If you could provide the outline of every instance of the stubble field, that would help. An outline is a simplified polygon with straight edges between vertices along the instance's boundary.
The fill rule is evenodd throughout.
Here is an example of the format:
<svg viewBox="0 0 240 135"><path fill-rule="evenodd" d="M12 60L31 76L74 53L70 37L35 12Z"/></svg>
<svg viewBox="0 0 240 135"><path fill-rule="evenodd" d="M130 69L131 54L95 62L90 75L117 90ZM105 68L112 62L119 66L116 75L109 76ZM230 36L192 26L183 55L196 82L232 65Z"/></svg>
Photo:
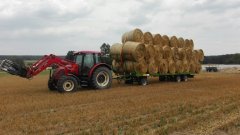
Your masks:
<svg viewBox="0 0 240 135"><path fill-rule="evenodd" d="M136 85L130 85L118 84L115 80L111 89L103 90L91 90L85 89L72 93L62 94L48 90L47 85L48 75L41 75L31 80L26 80L15 76L3 75L0 76L0 134L172 134L176 135L189 134L240 134L240 128L240 74L208 73L202 73L189 81L180 83L168 82L159 82L157 78L150 78L150 85L144 87Z"/></svg>

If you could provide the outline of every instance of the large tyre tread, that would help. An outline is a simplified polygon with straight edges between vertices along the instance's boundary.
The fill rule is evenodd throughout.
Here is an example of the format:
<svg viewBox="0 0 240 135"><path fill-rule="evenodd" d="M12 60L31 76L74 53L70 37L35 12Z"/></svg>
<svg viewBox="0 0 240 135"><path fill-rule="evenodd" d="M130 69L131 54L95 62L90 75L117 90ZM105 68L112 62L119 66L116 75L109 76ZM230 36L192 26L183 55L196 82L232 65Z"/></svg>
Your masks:
<svg viewBox="0 0 240 135"><path fill-rule="evenodd" d="M70 76L64 76L60 77L60 78L57 83L57 88L58 92L62 93L65 92L72 92L76 91L78 87L78 83L76 79L74 77ZM74 87L72 91L65 91L63 87L64 82L66 81L69 80L73 81L74 85Z"/></svg>
<svg viewBox="0 0 240 135"><path fill-rule="evenodd" d="M107 69L109 68L104 67L100 67L96 69L95 70L92 75L91 80L91 87L95 89L107 89L111 87L112 81L112 75L111 70ZM98 85L96 79L98 78L96 78L99 72L102 72L100 71L104 71L108 73L109 77L109 83L104 87L102 87Z"/></svg>

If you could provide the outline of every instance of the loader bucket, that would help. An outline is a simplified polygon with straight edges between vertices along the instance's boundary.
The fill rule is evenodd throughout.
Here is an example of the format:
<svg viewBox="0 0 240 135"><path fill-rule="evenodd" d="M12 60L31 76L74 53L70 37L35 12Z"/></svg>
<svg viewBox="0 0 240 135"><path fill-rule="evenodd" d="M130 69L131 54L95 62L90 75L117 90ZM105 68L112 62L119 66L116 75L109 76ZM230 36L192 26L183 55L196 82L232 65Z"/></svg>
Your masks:
<svg viewBox="0 0 240 135"><path fill-rule="evenodd" d="M14 62L10 60L6 60L8 59L4 60L0 63L0 70L1 70L10 74L18 76L25 78L27 78L27 69L19 64Z"/></svg>

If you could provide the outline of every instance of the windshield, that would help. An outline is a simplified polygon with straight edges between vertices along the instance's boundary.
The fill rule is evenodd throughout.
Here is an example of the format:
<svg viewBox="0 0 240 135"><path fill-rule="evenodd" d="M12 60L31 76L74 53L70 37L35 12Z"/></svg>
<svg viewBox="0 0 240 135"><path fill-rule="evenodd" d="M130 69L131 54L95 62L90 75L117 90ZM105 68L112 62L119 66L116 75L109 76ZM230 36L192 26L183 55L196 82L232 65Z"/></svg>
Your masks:
<svg viewBox="0 0 240 135"><path fill-rule="evenodd" d="M75 60L77 64L81 65L82 63L82 59L83 55L81 54L78 55L77 54Z"/></svg>

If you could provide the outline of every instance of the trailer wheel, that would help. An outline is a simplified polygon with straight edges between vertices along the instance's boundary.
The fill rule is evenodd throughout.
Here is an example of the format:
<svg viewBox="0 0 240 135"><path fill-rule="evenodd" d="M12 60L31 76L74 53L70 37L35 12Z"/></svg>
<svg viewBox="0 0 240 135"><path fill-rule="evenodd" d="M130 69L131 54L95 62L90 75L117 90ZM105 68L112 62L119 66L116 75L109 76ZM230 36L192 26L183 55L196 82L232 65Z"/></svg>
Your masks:
<svg viewBox="0 0 240 135"><path fill-rule="evenodd" d="M175 79L175 80L177 83L181 82L181 77L180 76L176 76Z"/></svg>
<svg viewBox="0 0 240 135"><path fill-rule="evenodd" d="M140 77L138 81L138 84L144 86L146 86L148 84L147 77Z"/></svg>
<svg viewBox="0 0 240 135"><path fill-rule="evenodd" d="M92 83L92 87L95 89L106 89L111 87L112 81L112 74L110 70L108 68L104 67L99 67L101 68L97 68L93 73L91 83Z"/></svg>
<svg viewBox="0 0 240 135"><path fill-rule="evenodd" d="M57 90L56 86L53 80L49 79L48 82L48 87L50 91L52 91Z"/></svg>
<svg viewBox="0 0 240 135"><path fill-rule="evenodd" d="M63 76L58 80L57 85L57 90L60 92L72 92L77 90L78 84L77 80L73 77L71 76Z"/></svg>
<svg viewBox="0 0 240 135"><path fill-rule="evenodd" d="M166 77L164 76L159 76L159 81L166 81Z"/></svg>
<svg viewBox="0 0 240 135"><path fill-rule="evenodd" d="M182 81L187 82L188 80L188 76L184 75L182 78Z"/></svg>

